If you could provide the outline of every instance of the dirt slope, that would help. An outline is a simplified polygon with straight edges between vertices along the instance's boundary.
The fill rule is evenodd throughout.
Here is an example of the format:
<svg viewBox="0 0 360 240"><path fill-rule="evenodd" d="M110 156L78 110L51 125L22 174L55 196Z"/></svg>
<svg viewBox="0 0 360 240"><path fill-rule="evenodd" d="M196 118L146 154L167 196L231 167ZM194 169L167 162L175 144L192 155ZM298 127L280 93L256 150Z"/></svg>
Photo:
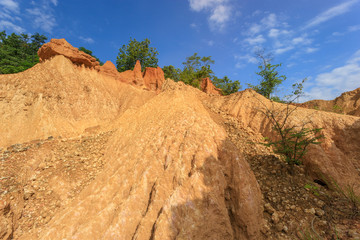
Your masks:
<svg viewBox="0 0 360 240"><path fill-rule="evenodd" d="M290 117L288 122L292 125L299 125L304 121L310 121L309 128L321 128L325 138L320 146L311 146L304 162L307 171L314 179L319 180L323 178L331 178L343 187L352 186L360 194L360 146L359 142L360 136L360 117L342 115L309 109L299 107ZM229 96L214 98L211 99L211 105L237 118L245 127L249 127L255 132L267 137L273 137L272 127L269 121L262 112L268 109L278 112L282 112L286 109L286 105L270 101L257 93L250 89ZM296 108L292 105L291 108Z"/></svg>
<svg viewBox="0 0 360 240"><path fill-rule="evenodd" d="M214 122L195 95L189 91L170 90L160 94L138 109L127 112L117 120L118 129L110 140L104 159L105 165L101 174L85 189L79 195L66 209L55 216L45 229L39 229L39 239L50 239L74 238L83 239L110 239L119 235L124 239L169 239L180 238L205 239L211 236L212 239L258 239L261 225L255 224L262 220L261 196L258 186L248 164L236 150L235 146L226 139L225 131ZM232 211L233 220L227 211Z"/></svg>
<svg viewBox="0 0 360 240"><path fill-rule="evenodd" d="M149 91L142 91L130 85L122 83L95 70L77 66L63 56L59 55L22 73L7 75L0 75L0 112L1 116L0 127L1 131L0 146L7 146L36 139L42 139L52 136L62 136L67 137L79 135L89 128L104 124L114 119L129 108L139 106L156 94Z"/></svg>
<svg viewBox="0 0 360 240"><path fill-rule="evenodd" d="M355 90L342 93L341 95L333 100L314 100L306 102L299 105L308 108L338 113L341 113L360 117L360 88L355 89Z"/></svg>

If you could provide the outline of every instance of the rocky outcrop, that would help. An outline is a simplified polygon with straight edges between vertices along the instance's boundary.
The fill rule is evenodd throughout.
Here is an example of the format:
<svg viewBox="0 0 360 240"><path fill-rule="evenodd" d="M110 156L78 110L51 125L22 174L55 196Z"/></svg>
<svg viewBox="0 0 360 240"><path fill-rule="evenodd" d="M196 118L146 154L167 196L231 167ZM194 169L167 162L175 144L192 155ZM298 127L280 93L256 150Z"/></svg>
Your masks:
<svg viewBox="0 0 360 240"><path fill-rule="evenodd" d="M103 68L106 74L88 68L80 69L67 58L61 55L57 55L51 59L39 64L24 72L13 75L0 75L0 110L1 114L0 127L0 147L50 136L72 136L80 134L88 128L110 122L129 108L140 105L156 94L154 92L141 90L107 75L114 69L109 62Z"/></svg>
<svg viewBox="0 0 360 240"><path fill-rule="evenodd" d="M346 114L356 116L360 116L360 88L355 89L355 90L342 93L341 95L333 100L312 100L298 105L300 106L308 108L326 111L330 112Z"/></svg>
<svg viewBox="0 0 360 240"><path fill-rule="evenodd" d="M99 68L100 73L105 74L103 75L107 75L114 78L114 79L118 79L119 77L119 72L117 70L116 66L110 61L106 61L104 65Z"/></svg>
<svg viewBox="0 0 360 240"><path fill-rule="evenodd" d="M162 86L165 81L164 73L162 69L159 67L155 68L147 67L145 70L143 80L144 78L144 83L147 88L154 91L161 89Z"/></svg>
<svg viewBox="0 0 360 240"><path fill-rule="evenodd" d="M359 142L360 136L360 118L352 116L342 115L298 107L290 116L287 121L289 126L299 126L304 122L309 122L307 128L323 128L322 132L326 138L321 140L321 145L311 145L308 152L305 157L304 163L307 173L315 180L322 181L326 180L330 185L334 181L344 189L351 185L357 193L360 194L360 146ZM287 111L287 106L284 104L273 102L260 95L251 89L226 96L222 98L213 98L211 104L237 118L242 123L244 127L250 127L254 132L261 133L264 137L268 137L274 139L275 135L270 120L262 113L270 110L280 117ZM296 106L289 106L291 110Z"/></svg>
<svg viewBox="0 0 360 240"><path fill-rule="evenodd" d="M99 175L65 207L55 215L49 223L40 227L30 236L25 235L22 239L156 239L261 239L260 230L263 221L262 217L261 194L258 184L247 162L235 146L227 138L225 130L213 120L198 98L199 90L189 91L185 88L164 91L141 107L126 112L112 125L118 129L109 140L103 161L105 165Z"/></svg>
<svg viewBox="0 0 360 240"><path fill-rule="evenodd" d="M211 80L208 78L203 78L201 81L200 85L200 89L204 92L208 94L221 96L222 94L222 93L221 89L215 87Z"/></svg>
<svg viewBox="0 0 360 240"><path fill-rule="evenodd" d="M136 63L133 70L129 70L119 73L115 66L112 62L108 61L102 66L100 66L96 59L89 55L81 51L74 47L70 44L64 39L51 39L50 42L45 44L39 49L38 54L41 62L53 58L54 56L61 55L71 60L74 64L79 65L83 65L90 68L98 70L102 74L112 77L117 80L125 83L146 88L149 90L155 91L160 90L162 85L165 80L163 70L159 67L155 68L147 67L143 73L141 70L141 65L139 59Z"/></svg>
<svg viewBox="0 0 360 240"><path fill-rule="evenodd" d="M74 47L70 44L64 39L50 39L52 40L48 43L44 44L38 51L40 62L50 59L57 55L62 55L69 59L75 64L79 65L83 65L90 68L98 68L100 65L98 61L93 57L81 51Z"/></svg>
<svg viewBox="0 0 360 240"><path fill-rule="evenodd" d="M148 90L157 91L161 90L161 88L165 80L164 75L164 73L160 67L155 68L149 67L146 68L144 72L141 72L141 65L139 60L138 60L135 65L134 69L132 70L128 70L120 73L119 76L120 81L135 85L142 86Z"/></svg>

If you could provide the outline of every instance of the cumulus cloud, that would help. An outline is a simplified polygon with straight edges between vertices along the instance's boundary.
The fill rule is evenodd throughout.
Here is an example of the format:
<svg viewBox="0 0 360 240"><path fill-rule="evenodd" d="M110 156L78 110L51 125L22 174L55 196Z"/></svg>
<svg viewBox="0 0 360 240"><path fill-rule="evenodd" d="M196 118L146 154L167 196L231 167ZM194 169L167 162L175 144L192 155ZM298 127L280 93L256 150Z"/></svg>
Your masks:
<svg viewBox="0 0 360 240"><path fill-rule="evenodd" d="M359 0L351 0L342 3L327 10L321 13L317 16L309 21L305 26L304 29L316 26L331 19L335 17L343 14L349 11L353 5L359 2Z"/></svg>
<svg viewBox="0 0 360 240"><path fill-rule="evenodd" d="M229 21L232 14L232 8L228 2L228 0L189 0L190 7L192 10L197 12L204 11L208 12L210 14L208 19L210 27L213 30L223 30L226 26L226 25Z"/></svg>
<svg viewBox="0 0 360 240"><path fill-rule="evenodd" d="M360 50L358 50L346 63L345 65L332 69L331 71L322 73L316 76L314 82L314 86L310 89L306 91L309 99L321 99L328 100L333 99L338 96L343 92L353 90L359 87L360 71Z"/></svg>

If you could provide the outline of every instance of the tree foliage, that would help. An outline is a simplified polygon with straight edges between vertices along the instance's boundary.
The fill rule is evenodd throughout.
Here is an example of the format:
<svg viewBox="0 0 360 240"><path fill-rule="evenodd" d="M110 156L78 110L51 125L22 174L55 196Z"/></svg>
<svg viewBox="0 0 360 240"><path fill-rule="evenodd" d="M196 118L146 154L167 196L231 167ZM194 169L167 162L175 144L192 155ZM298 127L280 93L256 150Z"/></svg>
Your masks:
<svg viewBox="0 0 360 240"><path fill-rule="evenodd" d="M120 72L133 69L135 65L137 60L139 60L141 64L143 71L147 67L158 67L158 61L157 57L158 53L156 50L156 48L150 47L150 40L147 38L140 42L135 39L130 38L129 45L123 45L119 50L116 63L117 63L117 68Z"/></svg>
<svg viewBox="0 0 360 240"><path fill-rule="evenodd" d="M165 79L169 78L177 82L177 81L181 81L180 80L181 69L175 68L174 66L170 65L169 66L165 66L161 69L163 70Z"/></svg>
<svg viewBox="0 0 360 240"><path fill-rule="evenodd" d="M225 95L229 95L229 94L237 92L242 88L239 81L238 80L232 81L226 76L223 77L225 78L217 78L215 75L214 78L212 80L213 83L216 87L221 89L224 96Z"/></svg>
<svg viewBox="0 0 360 240"><path fill-rule="evenodd" d="M83 52L95 58L100 64L101 65L105 64L101 61L100 60L98 57L94 56L92 51L87 49L84 47L79 47L78 50Z"/></svg>
<svg viewBox="0 0 360 240"><path fill-rule="evenodd" d="M205 57L201 57L196 53L195 53L191 56L186 58L186 61L182 63L183 65L183 69L181 73L180 74L180 79L185 83L193 86L199 88L200 84L200 80L203 78L210 77L210 79L213 75L213 72L211 68L210 64L214 64L214 60L211 59L211 56Z"/></svg>
<svg viewBox="0 0 360 240"><path fill-rule="evenodd" d="M255 91L269 99L273 97L276 101L278 98L274 96L272 96L277 86L281 84L282 82L286 80L286 76L282 75L281 76L277 70L277 68L281 66L281 64L278 64L272 65L271 62L272 59L270 55L265 55L263 50L256 52L256 55L259 59L260 63L258 67L260 71L255 73L260 76L260 83L257 85L253 85L249 84L247 85L255 90Z"/></svg>
<svg viewBox="0 0 360 240"><path fill-rule="evenodd" d="M197 54L199 53L195 53L191 56L186 58L186 61L182 63L184 68L182 70L171 65L162 67L166 78L169 78L178 81L182 81L186 84L199 88L201 79L208 77L210 78L216 87L222 89L223 94L225 95L236 92L241 88L239 81L232 81L226 76L222 79L215 76L213 71L210 66L216 62L210 57L212 56L202 57Z"/></svg>
<svg viewBox="0 0 360 240"><path fill-rule="evenodd" d="M38 33L32 35L24 34L17 34L13 33L8 36L4 30L0 34L0 74L7 74L20 72L32 67L39 62L39 59L37 53L38 50L47 39L47 37Z"/></svg>

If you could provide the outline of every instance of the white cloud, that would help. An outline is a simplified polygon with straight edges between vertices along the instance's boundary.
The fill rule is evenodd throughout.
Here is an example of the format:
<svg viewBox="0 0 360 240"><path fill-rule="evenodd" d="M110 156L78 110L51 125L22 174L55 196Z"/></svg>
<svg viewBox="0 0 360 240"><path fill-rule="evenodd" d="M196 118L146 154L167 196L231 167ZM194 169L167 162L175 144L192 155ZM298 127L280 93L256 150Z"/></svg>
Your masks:
<svg viewBox="0 0 360 240"><path fill-rule="evenodd" d="M86 43L87 43L91 44L95 42L91 37L86 37L80 36L79 39L80 39Z"/></svg>
<svg viewBox="0 0 360 240"><path fill-rule="evenodd" d="M2 5L3 6L5 10L9 10L14 12L18 12L19 10L19 6L18 2L17 2L13 0L0 0L0 5Z"/></svg>
<svg viewBox="0 0 360 240"><path fill-rule="evenodd" d="M315 86L306 92L310 99L323 99L328 100L333 99L338 96L343 92L353 90L360 87L360 81L359 83L360 75L360 50L358 50L347 62L345 65L335 68L328 72L322 73L316 76L315 81L314 79Z"/></svg>
<svg viewBox="0 0 360 240"><path fill-rule="evenodd" d="M315 52L319 50L318 48L313 48L309 47L305 49L306 54L307 53L311 53Z"/></svg>
<svg viewBox="0 0 360 240"><path fill-rule="evenodd" d="M272 28L278 25L277 16L273 13L270 14L262 19L261 21L262 25L266 27L267 28Z"/></svg>
<svg viewBox="0 0 360 240"><path fill-rule="evenodd" d="M251 35L254 35L258 33L262 30L262 26L258 24L254 23L255 24L252 24L248 30L248 31L247 33Z"/></svg>
<svg viewBox="0 0 360 240"><path fill-rule="evenodd" d="M222 30L225 28L226 24L230 19L232 9L228 6L224 5L217 5L212 11L212 13L209 19L210 25L213 30L218 29Z"/></svg>
<svg viewBox="0 0 360 240"><path fill-rule="evenodd" d="M207 42L208 46L213 46L214 45L214 41L212 40L208 41Z"/></svg>
<svg viewBox="0 0 360 240"><path fill-rule="evenodd" d="M191 9L195 11L200 11L208 9L218 5L223 4L227 2L227 0L189 0L190 6Z"/></svg>
<svg viewBox="0 0 360 240"><path fill-rule="evenodd" d="M281 36L286 36L291 34L291 31L285 30L280 30L275 28L271 28L269 31L268 36L271 38L275 38L275 39Z"/></svg>
<svg viewBox="0 0 360 240"><path fill-rule="evenodd" d="M308 45L312 43L312 39L307 38L307 36L305 35L298 37L292 39L292 44L297 45Z"/></svg>
<svg viewBox="0 0 360 240"><path fill-rule="evenodd" d="M196 23L192 23L191 22L190 27L195 29L199 27L198 26Z"/></svg>
<svg viewBox="0 0 360 240"><path fill-rule="evenodd" d="M33 24L35 28L39 28L45 31L46 32L51 33L53 29L56 25L56 19L54 15L54 10L51 4L55 5L56 6L58 2L57 0L42 0L42 2L43 3L34 5L34 7L29 9L26 9L26 11L32 18Z"/></svg>
<svg viewBox="0 0 360 240"><path fill-rule="evenodd" d="M53 5L57 6L58 2L57 0L50 0Z"/></svg>
<svg viewBox="0 0 360 240"><path fill-rule="evenodd" d="M280 48L275 49L275 54L281 54L291 50L295 47L293 46L286 46L288 47Z"/></svg>
<svg viewBox="0 0 360 240"><path fill-rule="evenodd" d="M350 32L359 31L360 29L360 25L356 25L348 27L348 31Z"/></svg>
<svg viewBox="0 0 360 240"><path fill-rule="evenodd" d="M0 29L10 29L14 31L15 32L20 33L25 32L25 29L20 26L17 25L9 21L3 20L1 20L0 23Z"/></svg>
<svg viewBox="0 0 360 240"><path fill-rule="evenodd" d="M231 6L229 5L228 0L189 0L190 8L194 11L198 12L203 11L209 12L210 14L209 19L208 17L209 24L211 29L216 31L217 30L221 31L225 28L231 17L233 10Z"/></svg>
<svg viewBox="0 0 360 240"><path fill-rule="evenodd" d="M234 58L237 60L244 60L249 63L254 63L255 65L258 61L256 57L254 56L248 55L250 54L245 54L247 55L234 55Z"/></svg>
<svg viewBox="0 0 360 240"><path fill-rule="evenodd" d="M353 5L359 2L359 0L349 0L351 1L347 1L329 9L321 13L317 16L309 21L305 26L304 29L316 26L331 19L335 17L343 14L349 11Z"/></svg>
<svg viewBox="0 0 360 240"><path fill-rule="evenodd" d="M247 43L251 45L258 45L263 43L267 41L266 40L263 36L264 35L258 35L258 36L251 38L246 38L244 41Z"/></svg>
<svg viewBox="0 0 360 240"><path fill-rule="evenodd" d="M235 68L241 68L245 67L247 63L257 64L258 63L258 59L254 56L247 54L243 55L234 55L234 59L236 60Z"/></svg>

